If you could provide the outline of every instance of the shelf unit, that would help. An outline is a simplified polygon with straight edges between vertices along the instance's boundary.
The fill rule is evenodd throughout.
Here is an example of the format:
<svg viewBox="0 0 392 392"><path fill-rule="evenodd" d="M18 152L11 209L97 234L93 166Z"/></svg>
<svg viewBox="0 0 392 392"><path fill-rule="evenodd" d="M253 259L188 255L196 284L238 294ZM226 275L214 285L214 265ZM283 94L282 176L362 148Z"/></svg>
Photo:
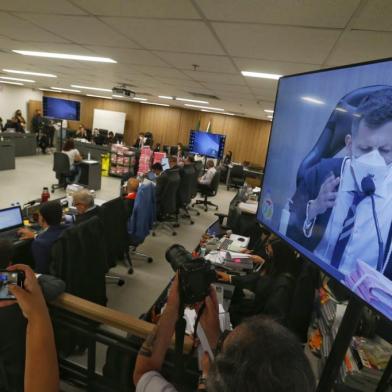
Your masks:
<svg viewBox="0 0 392 392"><path fill-rule="evenodd" d="M135 155L134 151L130 148L123 145L117 144L113 144L111 148L110 155L110 164L109 175L115 177L122 177L125 175L130 173L134 175L133 170L135 163Z"/></svg>

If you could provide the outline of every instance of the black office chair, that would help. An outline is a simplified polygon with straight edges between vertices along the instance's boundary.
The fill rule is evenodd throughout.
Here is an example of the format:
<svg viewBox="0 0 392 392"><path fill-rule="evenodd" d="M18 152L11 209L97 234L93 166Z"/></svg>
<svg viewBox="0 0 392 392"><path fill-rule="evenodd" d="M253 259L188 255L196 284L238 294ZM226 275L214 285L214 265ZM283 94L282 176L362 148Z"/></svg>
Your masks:
<svg viewBox="0 0 392 392"><path fill-rule="evenodd" d="M245 182L245 177L244 167L241 165L233 165L233 167L231 168L229 181L227 186L227 190L231 189L230 188L230 187L239 188L243 186Z"/></svg>
<svg viewBox="0 0 392 392"><path fill-rule="evenodd" d="M220 171L218 168L209 186L204 186L199 190L201 195L205 198L203 199L199 199L195 201L192 205L192 206L199 205L204 205L204 210L208 212L208 206L214 206L218 211L218 205L213 203L207 199L210 197L216 196L218 190L220 178Z"/></svg>
<svg viewBox="0 0 392 392"><path fill-rule="evenodd" d="M161 176L167 176L164 188L160 191L163 192L159 196L160 202L158 206L157 205L158 211L157 222L153 225L152 235L155 236L156 234L156 229L161 228L166 228L171 232L174 237L177 233L174 228L179 226L178 219L177 194L180 183L181 178L180 177L179 169L169 169L164 172Z"/></svg>
<svg viewBox="0 0 392 392"><path fill-rule="evenodd" d="M190 224L195 224L191 217L188 207L191 202L193 192L195 187L194 182L195 184L195 169L193 165L184 165L184 167L180 169L180 174L181 178L177 196L178 198L178 208L181 208L185 212L181 217L189 220Z"/></svg>
<svg viewBox="0 0 392 392"><path fill-rule="evenodd" d="M71 182L71 177L72 175L70 169L70 164L68 155L64 153L60 152L54 152L53 169L55 173L58 180L58 184L52 184L51 188L51 192L54 193L55 189L63 188L65 189L67 185Z"/></svg>

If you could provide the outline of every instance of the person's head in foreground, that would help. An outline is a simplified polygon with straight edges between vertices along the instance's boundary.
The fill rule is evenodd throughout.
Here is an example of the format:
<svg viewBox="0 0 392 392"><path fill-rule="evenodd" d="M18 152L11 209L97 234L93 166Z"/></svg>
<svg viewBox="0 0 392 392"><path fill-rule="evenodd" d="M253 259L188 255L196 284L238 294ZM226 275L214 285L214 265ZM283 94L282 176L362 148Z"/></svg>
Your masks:
<svg viewBox="0 0 392 392"><path fill-rule="evenodd" d="M41 227L45 228L49 226L55 226L61 224L62 214L62 208L60 203L56 201L48 201L50 202L43 203L40 208L38 216L38 222Z"/></svg>
<svg viewBox="0 0 392 392"><path fill-rule="evenodd" d="M210 159L211 160L207 160L206 166L208 167L206 168L213 168L214 166L214 161Z"/></svg>
<svg viewBox="0 0 392 392"><path fill-rule="evenodd" d="M392 161L392 88L387 88L371 94L363 99L357 108L353 117L353 121L351 130L351 134L346 135L345 140L346 145L349 155L356 158L369 153L375 153L383 158L388 166Z"/></svg>
<svg viewBox="0 0 392 392"><path fill-rule="evenodd" d="M63 147L63 151L70 151L76 148L75 147L75 146L73 138L68 138L65 142Z"/></svg>
<svg viewBox="0 0 392 392"><path fill-rule="evenodd" d="M83 190L78 191L73 194L73 204L76 208L78 214L82 214L93 207L94 207L94 198L92 194L87 190L85 189L81 189Z"/></svg>
<svg viewBox="0 0 392 392"><path fill-rule="evenodd" d="M271 319L260 316L255 316L241 323L224 341L221 352L215 358L208 373L207 384L208 392L310 392L315 390L314 376L309 363L300 344L292 333L284 327Z"/></svg>
<svg viewBox="0 0 392 392"><path fill-rule="evenodd" d="M133 177L132 177L128 179L127 184L127 192L130 193L136 193L138 189L139 185L139 181L137 178Z"/></svg>

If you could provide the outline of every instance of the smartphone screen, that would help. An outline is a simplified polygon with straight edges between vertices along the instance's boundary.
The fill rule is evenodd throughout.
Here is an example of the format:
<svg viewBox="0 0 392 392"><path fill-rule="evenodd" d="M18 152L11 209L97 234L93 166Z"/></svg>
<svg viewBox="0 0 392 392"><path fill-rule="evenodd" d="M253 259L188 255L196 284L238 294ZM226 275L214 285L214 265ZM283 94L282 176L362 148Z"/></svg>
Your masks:
<svg viewBox="0 0 392 392"><path fill-rule="evenodd" d="M23 287L24 275L25 274L21 271L0 271L0 300L11 300L16 298L10 293L9 289L8 289L10 285L18 285L22 287Z"/></svg>

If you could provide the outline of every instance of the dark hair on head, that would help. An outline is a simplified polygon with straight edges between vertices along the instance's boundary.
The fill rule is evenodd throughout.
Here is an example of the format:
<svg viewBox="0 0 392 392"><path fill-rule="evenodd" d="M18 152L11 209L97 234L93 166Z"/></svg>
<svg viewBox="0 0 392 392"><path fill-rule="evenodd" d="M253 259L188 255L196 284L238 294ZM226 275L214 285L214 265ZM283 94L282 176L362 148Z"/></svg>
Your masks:
<svg viewBox="0 0 392 392"><path fill-rule="evenodd" d="M8 267L11 262L13 255L13 246L11 241L4 239L0 239L0 269L4 269Z"/></svg>
<svg viewBox="0 0 392 392"><path fill-rule="evenodd" d="M114 136L114 134L111 130L108 134L108 136Z"/></svg>
<svg viewBox="0 0 392 392"><path fill-rule="evenodd" d="M75 146L73 138L68 138L65 142L63 147L63 151L69 151L75 148Z"/></svg>
<svg viewBox="0 0 392 392"><path fill-rule="evenodd" d="M49 226L55 225L59 225L61 223L62 215L62 208L60 203L56 201L50 201L41 205L39 212Z"/></svg>
<svg viewBox="0 0 392 392"><path fill-rule="evenodd" d="M375 129L380 127L388 122L392 121L392 88L386 88L375 92L365 97L361 102L355 112L352 127L352 134L354 134L358 129L360 121L364 120L365 124L371 129Z"/></svg>
<svg viewBox="0 0 392 392"><path fill-rule="evenodd" d="M294 277L298 277L302 264L302 260L298 258L294 250L286 243L279 239L277 239L270 242L271 246L273 250L273 257L271 262L267 266L267 274L273 276L277 276L285 273L289 273Z"/></svg>
<svg viewBox="0 0 392 392"><path fill-rule="evenodd" d="M155 163L151 166L152 171L153 170L156 170L163 171L163 167L162 167L161 163L157 162Z"/></svg>
<svg viewBox="0 0 392 392"><path fill-rule="evenodd" d="M214 161L212 159L208 159L206 163L207 167L214 167Z"/></svg>
<svg viewBox="0 0 392 392"><path fill-rule="evenodd" d="M294 335L287 329L272 319L261 316L256 316L246 320L235 329L233 336L229 336L223 347L223 351L215 358L208 375L207 385L209 392L288 392L312 392L315 388L314 376L309 363L300 344Z"/></svg>

